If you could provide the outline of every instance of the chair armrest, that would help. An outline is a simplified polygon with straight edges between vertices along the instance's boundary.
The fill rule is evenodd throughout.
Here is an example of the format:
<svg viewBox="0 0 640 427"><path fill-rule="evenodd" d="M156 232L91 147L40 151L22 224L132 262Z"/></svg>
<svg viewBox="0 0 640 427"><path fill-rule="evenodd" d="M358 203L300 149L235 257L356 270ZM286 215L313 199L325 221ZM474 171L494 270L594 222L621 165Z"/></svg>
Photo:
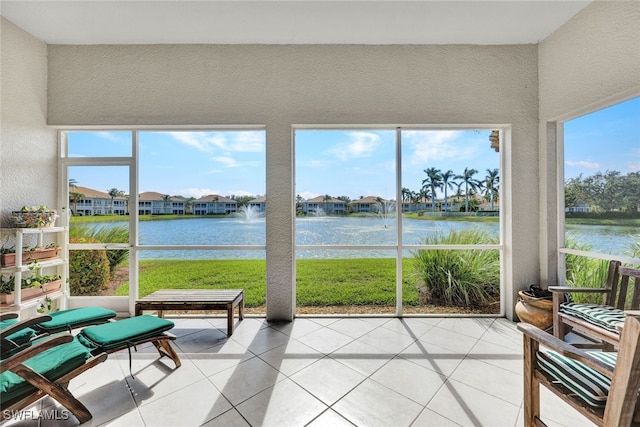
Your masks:
<svg viewBox="0 0 640 427"><path fill-rule="evenodd" d="M550 350L555 351L564 356L569 357L581 362L590 367L597 370L606 376L611 376L613 372L613 368L601 361L589 355L585 350L575 347L536 327L530 324L522 322L518 324L518 329L528 338L536 341Z"/></svg>
<svg viewBox="0 0 640 427"><path fill-rule="evenodd" d="M68 343L74 340L73 335L67 334L61 334L43 340L32 346L25 348L13 355L5 359L0 361L0 372L10 370L27 360L42 352L62 344Z"/></svg>
<svg viewBox="0 0 640 427"><path fill-rule="evenodd" d="M15 313L2 313L4 314L0 314L0 321L6 321L4 320L14 319L18 317L19 316Z"/></svg>
<svg viewBox="0 0 640 427"><path fill-rule="evenodd" d="M563 292L578 293L610 293L611 291L610 289L602 288L587 288L577 287L555 286L549 286L547 289L552 292L560 292L565 293Z"/></svg>
<svg viewBox="0 0 640 427"><path fill-rule="evenodd" d="M43 322L50 321L52 318L48 315L44 315L20 321L1 330L0 331L0 339L4 339L18 331L32 326Z"/></svg>

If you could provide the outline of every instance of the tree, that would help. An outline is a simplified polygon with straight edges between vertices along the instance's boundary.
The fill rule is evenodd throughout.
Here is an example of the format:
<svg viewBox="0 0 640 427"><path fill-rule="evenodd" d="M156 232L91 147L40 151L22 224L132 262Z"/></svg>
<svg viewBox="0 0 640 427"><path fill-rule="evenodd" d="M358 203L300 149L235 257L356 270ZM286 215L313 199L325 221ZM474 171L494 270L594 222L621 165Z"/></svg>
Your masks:
<svg viewBox="0 0 640 427"><path fill-rule="evenodd" d="M442 186L442 179L440 170L433 167L423 170L427 174L427 178L422 181L423 188L428 187L430 191L431 198L432 212L435 212L435 204L436 189L443 187Z"/></svg>
<svg viewBox="0 0 640 427"><path fill-rule="evenodd" d="M469 212L469 196L470 192L475 192L482 186L479 180L472 178L478 171L472 168L465 168L464 173L461 175L456 176L457 179L461 179L462 181L461 185L464 184L465 190L465 212Z"/></svg>
<svg viewBox="0 0 640 427"><path fill-rule="evenodd" d="M71 188L77 188L77 180L70 178L68 181L68 186Z"/></svg>
<svg viewBox="0 0 640 427"><path fill-rule="evenodd" d="M124 195L124 192L116 188L112 188L108 190L108 193L111 197L111 212L113 215L113 201L115 197L120 197Z"/></svg>
<svg viewBox="0 0 640 427"><path fill-rule="evenodd" d="M327 194L325 194L322 199L325 205L325 209L324 210L325 214L328 214L329 212L328 207L328 203L331 199L331 196Z"/></svg>
<svg viewBox="0 0 640 427"><path fill-rule="evenodd" d="M85 198L85 195L79 192L70 192L69 195L69 200L73 205L72 213L75 215L77 214L77 203L81 200Z"/></svg>
<svg viewBox="0 0 640 427"><path fill-rule="evenodd" d="M166 194L162 196L163 204L163 213L167 213L167 207L169 204L171 197L171 196Z"/></svg>
<svg viewBox="0 0 640 427"><path fill-rule="evenodd" d="M454 189L458 184L453 180L456 176L452 170L448 170L440 175L442 182L442 187L444 190L444 210L447 211L448 209L448 189Z"/></svg>
<svg viewBox="0 0 640 427"><path fill-rule="evenodd" d="M298 213L302 212L303 207L305 200L300 194L296 195L295 203L296 205L296 213Z"/></svg>
<svg viewBox="0 0 640 427"><path fill-rule="evenodd" d="M487 173L484 184L485 192L489 197L490 205L491 210L494 210L494 200L498 197L499 181L499 171L496 167L495 169L486 169Z"/></svg>

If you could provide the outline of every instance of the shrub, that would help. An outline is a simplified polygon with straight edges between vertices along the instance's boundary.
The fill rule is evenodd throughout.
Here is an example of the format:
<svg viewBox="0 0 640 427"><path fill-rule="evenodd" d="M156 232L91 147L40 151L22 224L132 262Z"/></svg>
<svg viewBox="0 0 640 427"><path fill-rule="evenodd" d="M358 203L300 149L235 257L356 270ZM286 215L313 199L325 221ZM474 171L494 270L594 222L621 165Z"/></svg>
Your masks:
<svg viewBox="0 0 640 427"><path fill-rule="evenodd" d="M69 283L71 295L77 296L82 295L99 295L109 281L110 275L109 261L105 250L73 250L69 252ZM99 243L89 238L70 238L70 243Z"/></svg>
<svg viewBox="0 0 640 427"><path fill-rule="evenodd" d="M91 226L84 224L79 224L73 226L70 230L70 238L85 238L94 242L107 243L127 243L129 240L128 226L123 225L112 227L101 227ZM124 249L109 249L106 253L109 263L110 272L113 272L116 266L128 259L128 250Z"/></svg>
<svg viewBox="0 0 640 427"><path fill-rule="evenodd" d="M480 306L495 301L500 291L500 275L499 250L458 250L438 249L436 250L419 250L414 252L413 274L417 276L419 285L425 287L421 292L425 303L427 299L434 303L461 306ZM473 229L459 231L453 230L447 234L439 233L431 237L426 237L425 244L429 245L436 244L444 245L451 244L490 244L498 242L489 233Z"/></svg>

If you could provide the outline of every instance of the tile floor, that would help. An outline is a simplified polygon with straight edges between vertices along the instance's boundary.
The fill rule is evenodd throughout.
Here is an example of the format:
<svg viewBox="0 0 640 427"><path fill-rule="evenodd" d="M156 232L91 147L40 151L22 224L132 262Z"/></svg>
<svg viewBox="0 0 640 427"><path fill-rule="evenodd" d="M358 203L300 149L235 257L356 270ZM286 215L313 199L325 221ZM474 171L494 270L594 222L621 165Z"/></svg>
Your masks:
<svg viewBox="0 0 640 427"><path fill-rule="evenodd" d="M95 417L84 426L172 427L211 426L367 426L399 427L404 426L522 426L522 369L521 336L513 323L503 319L478 318L299 318L290 323L268 323L264 318L247 318L238 324L232 337L226 338L225 318L173 318L176 324L173 333L178 336L175 346L182 360L182 366L176 370L168 358L158 359L154 347L139 348L133 355L130 375L127 351L111 355L107 361L72 380L69 388L90 410ZM10 420L6 426L77 426L77 420L61 407L48 397L26 412L26 416L39 419ZM549 426L588 426L593 425L543 389L542 408Z"/></svg>

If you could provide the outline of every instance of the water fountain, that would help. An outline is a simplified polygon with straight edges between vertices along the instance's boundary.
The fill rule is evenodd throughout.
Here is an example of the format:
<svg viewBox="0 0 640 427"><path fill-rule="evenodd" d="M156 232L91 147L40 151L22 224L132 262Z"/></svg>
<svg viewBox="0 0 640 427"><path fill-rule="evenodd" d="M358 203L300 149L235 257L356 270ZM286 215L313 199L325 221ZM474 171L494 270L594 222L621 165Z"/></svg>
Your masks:
<svg viewBox="0 0 640 427"><path fill-rule="evenodd" d="M376 202L374 206L374 214L382 223L383 228L387 228L391 225L391 221L395 218L396 211L396 207L395 202L381 201L383 202Z"/></svg>
<svg viewBox="0 0 640 427"><path fill-rule="evenodd" d="M263 214L257 206L245 205L240 207L239 211L236 215L241 218L246 222L251 222L259 218L263 217Z"/></svg>

